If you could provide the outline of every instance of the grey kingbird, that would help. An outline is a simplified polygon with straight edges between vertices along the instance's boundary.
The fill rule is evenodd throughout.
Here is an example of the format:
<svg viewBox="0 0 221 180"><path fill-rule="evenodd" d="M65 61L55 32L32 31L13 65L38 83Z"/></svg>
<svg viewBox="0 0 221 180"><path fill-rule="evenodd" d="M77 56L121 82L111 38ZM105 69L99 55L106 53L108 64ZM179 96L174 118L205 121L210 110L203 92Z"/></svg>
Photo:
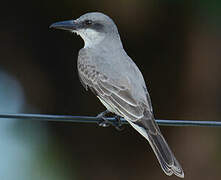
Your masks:
<svg viewBox="0 0 221 180"><path fill-rule="evenodd" d="M182 169L161 133L159 128L155 121L150 97L146 87L146 84L140 71L136 65L124 50L117 27L111 18L102 13L97 12L93 12L82 15L78 19L59 22L53 24L49 27L66 30L76 33L81 36L85 43L83 48L79 52L77 65L80 79L84 87L91 90L108 110L102 116L106 114L108 111L125 118L133 128L139 132L142 136L148 140L163 170L169 176L173 174L182 178L184 177L184 173Z"/></svg>

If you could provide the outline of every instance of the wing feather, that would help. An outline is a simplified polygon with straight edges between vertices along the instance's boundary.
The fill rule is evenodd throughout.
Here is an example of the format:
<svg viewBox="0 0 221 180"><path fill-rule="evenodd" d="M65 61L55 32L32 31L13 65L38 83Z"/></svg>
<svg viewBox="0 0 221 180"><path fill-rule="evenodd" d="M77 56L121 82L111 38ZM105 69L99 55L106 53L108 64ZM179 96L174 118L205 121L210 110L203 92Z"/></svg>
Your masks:
<svg viewBox="0 0 221 180"><path fill-rule="evenodd" d="M81 82L86 89L89 87L92 91L94 93L107 104L115 110L112 111L119 115L131 120L131 121L135 121L143 117L144 115L144 108L143 104L139 102L135 99L131 93L132 92L127 85L126 85L108 77L99 70L99 68L94 65L90 62L90 57L88 57L86 53L85 55L82 51L81 54L78 59L78 70ZM129 80L124 80L127 81Z"/></svg>

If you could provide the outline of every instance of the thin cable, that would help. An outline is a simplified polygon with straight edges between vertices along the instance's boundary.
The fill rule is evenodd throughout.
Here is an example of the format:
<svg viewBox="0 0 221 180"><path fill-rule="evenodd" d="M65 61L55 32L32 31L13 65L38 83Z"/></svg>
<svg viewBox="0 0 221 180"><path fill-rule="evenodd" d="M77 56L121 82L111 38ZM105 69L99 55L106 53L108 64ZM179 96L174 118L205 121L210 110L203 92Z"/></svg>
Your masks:
<svg viewBox="0 0 221 180"><path fill-rule="evenodd" d="M43 121L62 122L84 123L98 123L100 119L96 117L86 116L80 116L60 115L55 115L35 114L16 114L6 113L4 114L0 114L0 118L15 119L28 120ZM166 120L158 119L155 121L159 124L157 125L166 126L195 126L214 127L221 127L221 122L217 121L204 121L184 120ZM109 121L114 122L115 122L115 118L107 118ZM126 120L122 118L122 124L128 124Z"/></svg>

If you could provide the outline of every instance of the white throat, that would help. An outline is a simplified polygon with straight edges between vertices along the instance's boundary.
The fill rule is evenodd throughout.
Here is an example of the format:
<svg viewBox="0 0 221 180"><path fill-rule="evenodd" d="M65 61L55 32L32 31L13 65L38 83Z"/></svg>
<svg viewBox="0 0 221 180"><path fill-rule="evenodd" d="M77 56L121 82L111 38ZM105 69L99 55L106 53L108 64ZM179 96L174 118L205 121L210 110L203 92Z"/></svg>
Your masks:
<svg viewBox="0 0 221 180"><path fill-rule="evenodd" d="M95 30L91 29L80 29L82 30L74 31L75 32L79 35L81 36L84 41L84 48L88 48L89 46L89 48L95 45L100 43L104 38L104 35L101 33L100 33Z"/></svg>

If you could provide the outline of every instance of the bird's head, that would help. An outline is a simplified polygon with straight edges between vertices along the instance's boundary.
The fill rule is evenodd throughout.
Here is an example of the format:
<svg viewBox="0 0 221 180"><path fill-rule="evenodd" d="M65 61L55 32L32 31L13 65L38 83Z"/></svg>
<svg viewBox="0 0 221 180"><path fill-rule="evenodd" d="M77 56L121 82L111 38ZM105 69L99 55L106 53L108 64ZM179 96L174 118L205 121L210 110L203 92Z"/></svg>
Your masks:
<svg viewBox="0 0 221 180"><path fill-rule="evenodd" d="M104 40L110 41L111 40L116 40L120 39L119 36L117 28L115 24L111 18L106 15L102 13L96 12L91 12L93 13L88 13L81 16L77 19L75 20L70 20L59 22L54 23L49 27L52 28L67 30L76 33L81 36L85 43L85 47L91 47L97 44L98 44Z"/></svg>

